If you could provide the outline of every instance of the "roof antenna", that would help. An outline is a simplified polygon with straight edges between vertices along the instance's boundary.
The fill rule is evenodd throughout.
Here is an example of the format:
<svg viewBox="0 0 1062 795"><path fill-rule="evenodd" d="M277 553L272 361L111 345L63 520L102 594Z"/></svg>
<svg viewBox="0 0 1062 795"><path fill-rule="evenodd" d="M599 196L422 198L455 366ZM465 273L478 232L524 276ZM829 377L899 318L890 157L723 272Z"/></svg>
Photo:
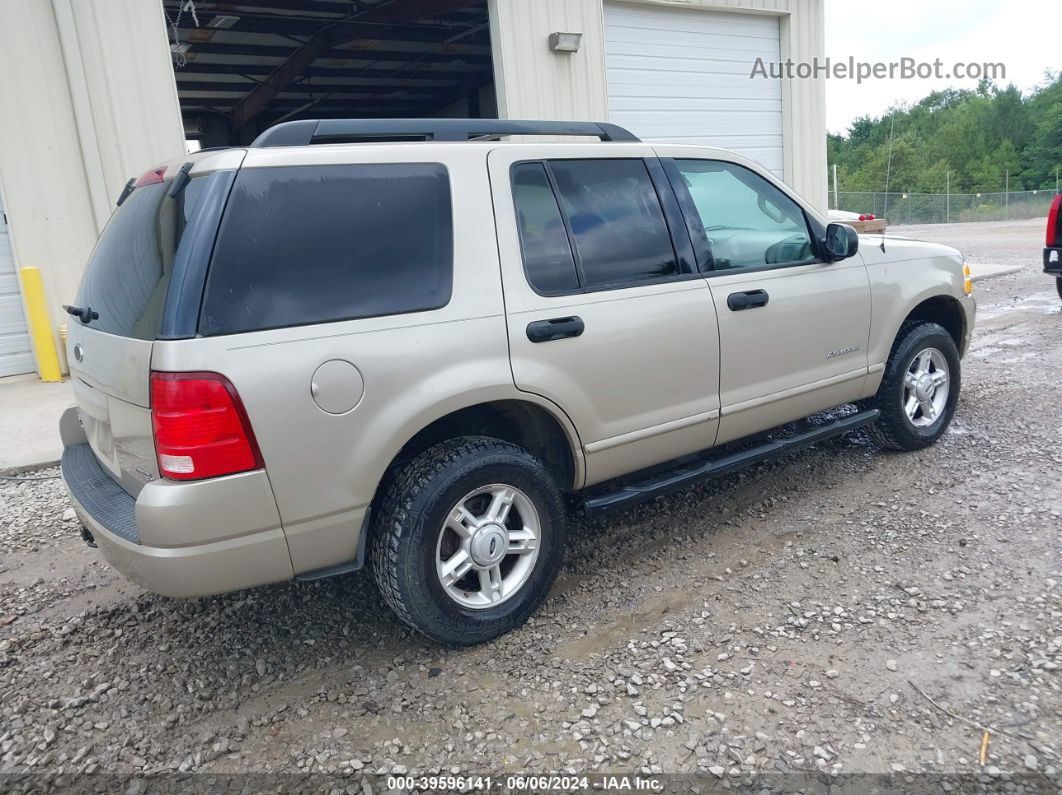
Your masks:
<svg viewBox="0 0 1062 795"><path fill-rule="evenodd" d="M885 193L883 217L886 224L888 216L887 211L888 202L889 184L891 172L891 163L893 143L893 136L895 121L895 108L891 116L889 143L885 188ZM883 226L880 247L883 254L886 250L885 245L885 226Z"/></svg>

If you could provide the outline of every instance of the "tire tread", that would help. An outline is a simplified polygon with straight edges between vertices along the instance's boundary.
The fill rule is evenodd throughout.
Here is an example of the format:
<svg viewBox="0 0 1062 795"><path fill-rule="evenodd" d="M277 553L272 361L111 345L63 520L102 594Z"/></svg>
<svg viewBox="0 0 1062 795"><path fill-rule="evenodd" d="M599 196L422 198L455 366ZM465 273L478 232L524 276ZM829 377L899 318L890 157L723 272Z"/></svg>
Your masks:
<svg viewBox="0 0 1062 795"><path fill-rule="evenodd" d="M378 519L374 524L369 542L372 569L383 598L399 619L412 628L444 644L457 646L477 642L486 638L461 639L462 630L458 625L433 628L418 620L419 609L418 600L401 583L410 574L402 570L408 558L407 551L411 530L423 517L426 496L454 469L474 459L487 459L498 456L517 457L536 470L552 484L553 480L545 466L526 450L514 444L491 437L467 436L447 440L432 447L394 472L379 504ZM506 631L523 622L540 601L536 600L511 621ZM554 485L554 497L557 509L561 508L560 498ZM563 544L563 528L557 528L558 540Z"/></svg>
<svg viewBox="0 0 1062 795"><path fill-rule="evenodd" d="M875 396L863 402L865 408L878 408L881 412L877 422L867 426L868 435L875 444L887 450L906 451L922 448L939 437L924 441L913 442L905 425L907 419L889 403L883 402L882 393L895 388L897 379L904 376L899 371L907 365L903 358L897 356L897 352L913 333L924 327L925 334L941 335L948 339L954 349L954 342L946 329L936 323L921 319L909 319L902 324L894 340L878 392ZM957 393L960 387L960 373L956 369L951 387ZM945 429L950 422L950 416L944 424ZM954 351L956 362L958 359L957 351Z"/></svg>

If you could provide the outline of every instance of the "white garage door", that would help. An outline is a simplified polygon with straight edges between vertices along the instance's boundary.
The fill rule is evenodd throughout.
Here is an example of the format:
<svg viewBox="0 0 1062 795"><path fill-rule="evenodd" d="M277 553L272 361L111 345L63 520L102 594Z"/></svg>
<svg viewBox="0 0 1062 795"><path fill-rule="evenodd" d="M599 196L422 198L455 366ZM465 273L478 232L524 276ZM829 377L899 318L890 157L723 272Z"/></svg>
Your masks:
<svg viewBox="0 0 1062 795"><path fill-rule="evenodd" d="M749 76L758 56L768 63L780 61L779 18L765 15L726 13L607 2L603 8L610 121L626 127L645 140L662 140L730 148L754 159L783 179L782 103L781 81Z"/></svg>
<svg viewBox="0 0 1062 795"><path fill-rule="evenodd" d="M0 376L6 376L34 372L35 366L25 319L10 242L9 229L0 204Z"/></svg>

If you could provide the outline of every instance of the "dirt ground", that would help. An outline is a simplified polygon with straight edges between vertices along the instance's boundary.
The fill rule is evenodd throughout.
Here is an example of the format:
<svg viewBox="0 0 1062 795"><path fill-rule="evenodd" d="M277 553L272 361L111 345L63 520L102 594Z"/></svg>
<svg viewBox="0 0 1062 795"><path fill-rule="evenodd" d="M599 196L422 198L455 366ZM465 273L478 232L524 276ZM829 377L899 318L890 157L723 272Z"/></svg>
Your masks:
<svg viewBox="0 0 1062 795"><path fill-rule="evenodd" d="M190 602L156 597L124 581L81 541L57 479L0 483L0 789L39 788L48 777L100 784L99 774L327 774L337 791L370 792L388 787L368 774L493 774L495 787L507 773L696 773L691 786L786 788L787 772L807 782L846 781L861 792L870 781L884 789L1058 791L1062 784L1062 401L1062 302L1040 268L1042 221L902 228L896 232L957 245L971 261L1021 265L1023 271L976 284L979 315L956 420L940 444L916 454L882 454L858 433L600 521L573 520L567 565L547 604L525 627L494 643L464 651L446 651L411 633L391 616L364 573L312 584L293 583Z"/></svg>

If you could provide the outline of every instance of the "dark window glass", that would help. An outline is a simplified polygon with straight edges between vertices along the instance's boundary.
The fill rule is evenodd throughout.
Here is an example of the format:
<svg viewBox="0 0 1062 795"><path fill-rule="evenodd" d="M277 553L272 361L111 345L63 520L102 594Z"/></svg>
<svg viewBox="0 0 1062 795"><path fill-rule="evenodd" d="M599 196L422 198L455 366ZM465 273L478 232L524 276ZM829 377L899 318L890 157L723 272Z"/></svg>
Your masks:
<svg viewBox="0 0 1062 795"><path fill-rule="evenodd" d="M645 281L677 274L676 259L659 200L644 163L636 159L593 159L589 160L552 160L550 165L560 193L561 206L568 218L587 288L591 288Z"/></svg>
<svg viewBox="0 0 1062 795"><path fill-rule="evenodd" d="M677 160L676 164L683 176L704 227L714 262L714 268L718 270L800 262L813 259L814 255L804 216L800 207L780 190L754 172L741 166L721 161L701 160Z"/></svg>
<svg viewBox="0 0 1062 795"><path fill-rule="evenodd" d="M515 165L512 174L513 186L524 264L528 280L535 289L544 292L560 292L578 289L579 283L568 238L554 193L549 183L544 166L540 162Z"/></svg>
<svg viewBox="0 0 1062 795"><path fill-rule="evenodd" d="M176 252L191 213L206 183L206 177L192 178L176 200L167 196L171 181L146 185L135 189L113 213L87 263L75 304L83 308L88 306L100 316L89 325L95 329L116 335L144 339L154 339L157 334Z"/></svg>
<svg viewBox="0 0 1062 795"><path fill-rule="evenodd" d="M203 336L429 310L445 306L451 296L453 234L449 180L445 167L438 164L361 164L241 169L237 177L223 217L208 275L199 327Z"/></svg>

